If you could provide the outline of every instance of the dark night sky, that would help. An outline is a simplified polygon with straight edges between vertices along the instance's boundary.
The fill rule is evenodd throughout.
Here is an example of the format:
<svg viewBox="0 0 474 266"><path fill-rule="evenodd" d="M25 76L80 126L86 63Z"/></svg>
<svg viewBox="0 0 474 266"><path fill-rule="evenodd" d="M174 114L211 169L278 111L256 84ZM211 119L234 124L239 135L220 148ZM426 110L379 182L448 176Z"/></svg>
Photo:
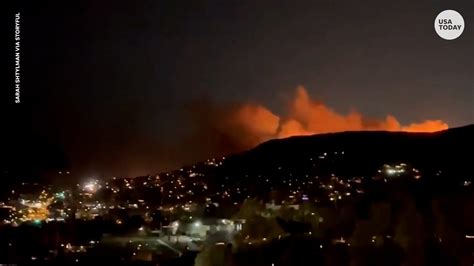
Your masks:
<svg viewBox="0 0 474 266"><path fill-rule="evenodd" d="M22 12L22 75L25 100L21 107L26 121L32 122L31 133L61 146L71 159L73 170L80 175L97 174L106 175L135 175L155 172L212 155L213 150L204 150L188 141L194 129L190 107L201 101L203 105L251 102L262 104L277 114L283 113L287 99L298 85L306 87L310 95L321 100L339 112L348 112L352 107L373 118L393 114L403 123L433 118L443 120L453 127L474 123L474 1L258 1L252 0L228 1L76 1L74 5L67 1L35 1L31 4L24 3L15 10ZM462 36L455 41L445 41L438 37L433 28L434 17L443 9L455 9L463 15L466 27Z"/></svg>

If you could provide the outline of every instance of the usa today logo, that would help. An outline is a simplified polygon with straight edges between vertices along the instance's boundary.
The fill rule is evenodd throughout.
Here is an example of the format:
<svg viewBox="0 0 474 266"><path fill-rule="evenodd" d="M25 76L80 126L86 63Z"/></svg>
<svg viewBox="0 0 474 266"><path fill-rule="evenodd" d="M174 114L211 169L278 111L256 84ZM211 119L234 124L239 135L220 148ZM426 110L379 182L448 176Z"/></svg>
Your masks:
<svg viewBox="0 0 474 266"><path fill-rule="evenodd" d="M462 16L457 11L453 10L445 10L439 13L434 22L434 27L437 34L442 38L446 40L453 40L459 37L463 33L464 29L464 20Z"/></svg>

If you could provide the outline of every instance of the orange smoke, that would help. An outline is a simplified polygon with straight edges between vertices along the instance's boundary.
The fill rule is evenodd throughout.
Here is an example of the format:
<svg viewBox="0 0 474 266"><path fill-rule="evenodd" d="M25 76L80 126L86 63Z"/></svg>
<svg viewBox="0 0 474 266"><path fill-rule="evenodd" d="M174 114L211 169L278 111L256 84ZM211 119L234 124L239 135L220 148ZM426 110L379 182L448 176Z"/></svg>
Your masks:
<svg viewBox="0 0 474 266"><path fill-rule="evenodd" d="M251 135L256 144L272 138L283 138L298 135L305 135L334 132L349 131L376 130L418 132L432 132L447 129L448 125L444 122L440 120L427 120L422 122L403 125L392 115L388 115L383 119L379 119L367 118L360 113L354 110L346 114L342 114L335 111L323 103L317 102L311 99L306 90L302 87L298 87L294 99L291 101L288 115L284 117L279 117L263 106L252 104L247 104L238 108L232 116L230 122L236 126L241 127L241 131Z"/></svg>

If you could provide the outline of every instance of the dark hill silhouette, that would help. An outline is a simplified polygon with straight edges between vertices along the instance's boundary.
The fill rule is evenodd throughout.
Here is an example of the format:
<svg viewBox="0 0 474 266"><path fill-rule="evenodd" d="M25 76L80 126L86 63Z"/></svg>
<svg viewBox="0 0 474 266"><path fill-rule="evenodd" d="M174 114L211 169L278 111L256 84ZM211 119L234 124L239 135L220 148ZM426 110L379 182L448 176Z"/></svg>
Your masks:
<svg viewBox="0 0 474 266"><path fill-rule="evenodd" d="M276 176L276 168L287 169L286 173L290 172L295 174L307 172L308 167L313 166L317 168L312 174L324 174L335 173L341 176L370 176L385 163L408 163L420 170L426 175L447 175L457 178L471 177L474 146L474 124L463 127L432 133L417 133L374 131L349 132L335 133L307 136L301 136L271 140L243 153L230 156L220 171L219 175L229 176L245 173L255 173Z"/></svg>

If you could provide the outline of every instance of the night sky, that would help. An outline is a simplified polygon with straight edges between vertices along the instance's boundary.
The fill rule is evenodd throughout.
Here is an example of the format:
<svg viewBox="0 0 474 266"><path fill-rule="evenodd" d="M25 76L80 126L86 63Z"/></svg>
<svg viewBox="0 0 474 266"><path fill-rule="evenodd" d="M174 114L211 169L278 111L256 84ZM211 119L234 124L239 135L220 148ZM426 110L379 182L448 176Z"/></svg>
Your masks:
<svg viewBox="0 0 474 266"><path fill-rule="evenodd" d="M34 137L61 147L70 159L72 169L78 176L97 175L138 175L156 172L239 149L239 145L225 139L215 140L214 127L216 114L230 113L241 104L248 103L264 106L275 114L284 117L298 86L303 86L310 97L323 103L339 113L346 113L354 109L366 116L383 119L389 113L405 124L431 119L440 119L453 127L474 123L474 4L473 0L459 1L249 1L169 1L143 0L139 1L57 1L34 1L20 5L9 15L12 23L16 11L21 11L23 104L11 108L16 113L11 132L28 130ZM460 38L447 42L436 35L433 25L436 14L445 9L456 9L464 18L466 27Z"/></svg>

